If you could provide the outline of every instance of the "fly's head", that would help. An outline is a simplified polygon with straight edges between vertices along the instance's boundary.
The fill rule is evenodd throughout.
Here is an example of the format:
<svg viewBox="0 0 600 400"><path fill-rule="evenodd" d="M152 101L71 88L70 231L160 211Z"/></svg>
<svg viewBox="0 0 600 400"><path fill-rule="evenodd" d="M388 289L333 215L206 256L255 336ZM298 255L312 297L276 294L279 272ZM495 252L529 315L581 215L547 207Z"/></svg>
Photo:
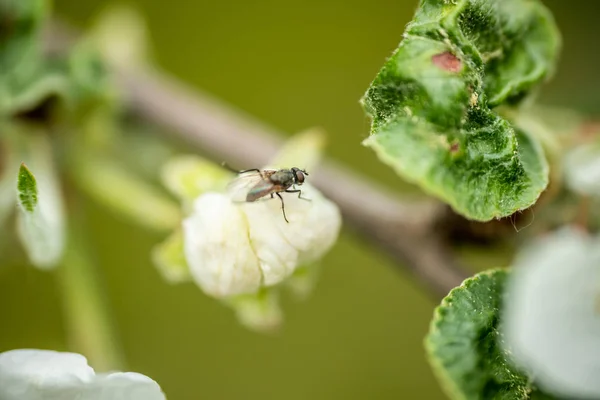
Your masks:
<svg viewBox="0 0 600 400"><path fill-rule="evenodd" d="M294 184L298 185L302 185L303 184L305 180L305 176L306 176L310 175L304 170L300 169L296 167L292 167L291 170L293 174Z"/></svg>

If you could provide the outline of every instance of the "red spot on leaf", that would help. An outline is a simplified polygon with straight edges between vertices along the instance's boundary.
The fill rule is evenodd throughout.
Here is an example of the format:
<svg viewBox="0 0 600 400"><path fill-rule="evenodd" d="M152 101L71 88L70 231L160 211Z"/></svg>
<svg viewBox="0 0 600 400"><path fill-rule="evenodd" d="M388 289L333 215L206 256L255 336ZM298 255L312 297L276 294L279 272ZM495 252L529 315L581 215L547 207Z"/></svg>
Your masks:
<svg viewBox="0 0 600 400"><path fill-rule="evenodd" d="M453 142L450 147L450 151L451 153L455 153L459 151L459 142Z"/></svg>
<svg viewBox="0 0 600 400"><path fill-rule="evenodd" d="M432 56L432 60L433 64L442 69L447 71L456 73L460 71L462 67L462 63L455 55L448 51Z"/></svg>

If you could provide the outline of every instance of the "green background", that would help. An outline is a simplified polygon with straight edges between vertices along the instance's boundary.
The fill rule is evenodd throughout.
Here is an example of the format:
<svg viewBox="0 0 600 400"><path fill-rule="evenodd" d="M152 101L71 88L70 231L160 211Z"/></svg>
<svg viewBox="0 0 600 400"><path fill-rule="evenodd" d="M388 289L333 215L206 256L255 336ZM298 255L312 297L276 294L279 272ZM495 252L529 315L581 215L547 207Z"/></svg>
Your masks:
<svg viewBox="0 0 600 400"><path fill-rule="evenodd" d="M239 325L230 311L206 296L192 283L173 287L162 281L149 259L150 248L162 239L120 219L88 200L83 217L90 228L95 259L130 370L143 373L158 381L170 400L191 399L395 399L399 398L436 399L443 397L424 358L422 342L436 301L406 274L347 230L323 261L324 268L314 294L303 304L284 298L285 326L279 336L269 337L250 332ZM193 87L209 92L285 132L293 133L317 125L329 131L328 154L389 187L402 188L394 174L377 161L373 153L359 144L368 132L369 122L357 103L387 56L395 48L417 2L384 0L228 1L141 0L127 3L137 7L149 24L156 64ZM22 263L0 257L0 351L16 348L67 349L56 274L40 272ZM564 50L557 76L539 95L545 103L574 106L593 113L599 109L597 17L600 5L594 1L545 1L554 12L564 36ZM109 3L98 0L54 0L56 13L83 28ZM494 266L498 260L483 258L477 268Z"/></svg>

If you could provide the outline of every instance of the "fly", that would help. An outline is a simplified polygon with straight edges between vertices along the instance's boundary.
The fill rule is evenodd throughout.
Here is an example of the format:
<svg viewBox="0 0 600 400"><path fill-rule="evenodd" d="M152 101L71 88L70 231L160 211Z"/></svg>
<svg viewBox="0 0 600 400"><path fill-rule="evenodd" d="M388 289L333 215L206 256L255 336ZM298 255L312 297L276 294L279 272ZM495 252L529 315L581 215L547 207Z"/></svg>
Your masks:
<svg viewBox="0 0 600 400"><path fill-rule="evenodd" d="M235 170L223 163L224 167L239 175L230 185L230 189L236 188L238 193L242 193L242 200L237 200L243 202L254 202L270 194L271 200L276 195L280 199L283 216L285 221L289 223L285 213L285 207L283 198L280 193L298 193L298 198L307 201L312 201L302 196L302 190L295 188L304 184L305 176L309 175L305 170L295 167L288 169L258 169L256 168L239 171Z"/></svg>

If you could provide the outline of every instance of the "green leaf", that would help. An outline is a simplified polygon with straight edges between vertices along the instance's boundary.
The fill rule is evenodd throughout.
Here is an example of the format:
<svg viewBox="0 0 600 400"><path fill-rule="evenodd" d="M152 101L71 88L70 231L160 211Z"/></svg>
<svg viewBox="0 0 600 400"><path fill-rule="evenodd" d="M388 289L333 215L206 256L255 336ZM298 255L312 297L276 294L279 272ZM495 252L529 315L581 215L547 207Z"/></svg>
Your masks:
<svg viewBox="0 0 600 400"><path fill-rule="evenodd" d="M158 188L148 183L115 160L102 155L86 152L79 155L71 169L72 174L79 187L102 204L108 207L117 213L138 224L157 231L169 231L180 224L181 214L177 204Z"/></svg>
<svg viewBox="0 0 600 400"><path fill-rule="evenodd" d="M229 181L233 176L231 172L212 162L197 156L191 155L179 156L172 159L164 165L161 176L163 184L170 192L181 200L187 208L194 200L202 194L211 191L223 191Z"/></svg>
<svg viewBox="0 0 600 400"><path fill-rule="evenodd" d="M69 87L69 83L65 74L61 71L52 67L46 67L38 69L24 81L18 81L12 80L4 86L4 97L0 99L0 112L6 115L11 115L32 110L41 104L44 100L54 96L63 97L68 94Z"/></svg>
<svg viewBox="0 0 600 400"><path fill-rule="evenodd" d="M285 286L297 300L306 300L313 290L318 280L319 274L321 269L321 265L317 263L311 263L313 264L299 266L285 282Z"/></svg>
<svg viewBox="0 0 600 400"><path fill-rule="evenodd" d="M510 215L533 204L548 184L548 167L540 145L499 115L495 107L517 105L552 73L559 52L560 38L552 17L539 1L513 0L459 0L451 2L439 0L422 0L413 21L407 26L403 41L384 65L361 101L366 112L372 119L371 136L363 142L375 151L379 158L407 180L418 184L426 191L449 203L456 211L471 219L485 221Z"/></svg>
<svg viewBox="0 0 600 400"><path fill-rule="evenodd" d="M42 23L48 9L46 0L1 0L0 5L0 14L2 18L0 22L0 69L5 74L22 77L35 70L36 66L33 62L40 56L40 32Z"/></svg>
<svg viewBox="0 0 600 400"><path fill-rule="evenodd" d="M24 148L23 158L27 166L21 164L17 179L16 197L21 211L18 215L17 230L22 244L25 249L32 264L41 269L49 269L55 267L62 257L65 243L64 208L60 185L52 157L52 151L47 135L32 128L19 127L13 126L22 141ZM6 125L3 129L9 129Z"/></svg>
<svg viewBox="0 0 600 400"><path fill-rule="evenodd" d="M152 252L152 260L165 280L171 283L177 283L190 281L191 277L188 264L185 258L184 251L183 236L181 230L176 230L163 242L155 246Z"/></svg>
<svg viewBox="0 0 600 400"><path fill-rule="evenodd" d="M30 109L52 93L63 91L65 83L64 77L44 62L41 49L41 30L43 22L48 10L48 2L44 0L2 0L0 4L0 14L3 18L0 22L0 69L3 73L0 77L0 114L8 115Z"/></svg>
<svg viewBox="0 0 600 400"><path fill-rule="evenodd" d="M78 107L84 110L98 106L111 107L118 105L118 93L107 65L106 64L99 53L89 41L81 41L72 48L66 61L65 71L68 77L70 85L70 90L66 99L68 104L72 109Z"/></svg>
<svg viewBox="0 0 600 400"><path fill-rule="evenodd" d="M499 316L502 295L508 275L506 270L497 269L477 274L464 282L460 287L453 289L436 309L425 344L429 359L437 376L448 395L453 399L483 400L492 399L530 399L532 394L537 391L531 384L530 379L524 374L516 369L508 358L508 354L502 350L501 344L502 338L499 333Z"/></svg>
<svg viewBox="0 0 600 400"><path fill-rule="evenodd" d="M263 287L255 294L239 295L222 301L235 310L238 320L242 325L251 330L261 333L276 333L280 328L283 321L283 314L280 307L278 289L274 287L268 288Z"/></svg>
<svg viewBox="0 0 600 400"><path fill-rule="evenodd" d="M0 89L0 115L8 116L33 110L46 100L55 97L64 101L72 110L82 104L111 99L115 96L109 89L107 73L97 53L92 50L84 43L77 43L66 56L54 55L50 58L45 56L42 50L41 30L49 9L47 0L1 0L0 5L0 14L3 18L0 22Z"/></svg>
<svg viewBox="0 0 600 400"><path fill-rule="evenodd" d="M22 163L19 170L17 183L18 197L18 202L25 212L33 213L38 202L38 196L37 183L34 176L24 163Z"/></svg>

